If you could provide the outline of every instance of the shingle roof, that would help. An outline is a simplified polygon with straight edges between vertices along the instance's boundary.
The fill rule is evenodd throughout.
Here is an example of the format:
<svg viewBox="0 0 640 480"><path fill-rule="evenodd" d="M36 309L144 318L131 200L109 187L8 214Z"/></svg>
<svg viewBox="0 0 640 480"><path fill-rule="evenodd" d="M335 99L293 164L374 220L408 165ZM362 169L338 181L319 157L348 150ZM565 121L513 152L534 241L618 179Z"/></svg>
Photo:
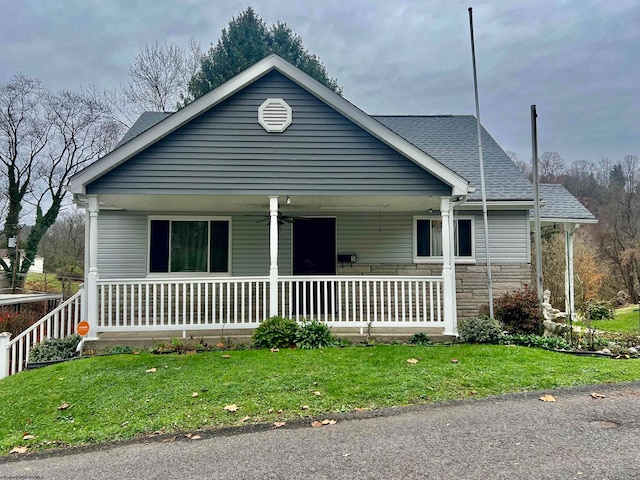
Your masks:
<svg viewBox="0 0 640 480"><path fill-rule="evenodd" d="M468 196L470 200L480 200L482 195L478 151L476 117L471 115L441 115L439 116L372 116L378 121L460 175L467 179L476 190ZM531 184L486 130L482 128L483 157L485 174L485 182L488 200L533 200L533 189Z"/></svg>
<svg viewBox="0 0 640 480"><path fill-rule="evenodd" d="M141 114L141 115L118 143L115 148L117 148L126 143L130 140L136 137L145 131L152 127L172 114L174 112L163 112L149 111Z"/></svg>
<svg viewBox="0 0 640 480"><path fill-rule="evenodd" d="M583 220L587 223L592 223L596 221L595 216L572 195L563 185L557 184L540 184L539 194L542 204L540 210L541 219L554 220L564 219ZM530 213L533 218L534 210L531 209Z"/></svg>

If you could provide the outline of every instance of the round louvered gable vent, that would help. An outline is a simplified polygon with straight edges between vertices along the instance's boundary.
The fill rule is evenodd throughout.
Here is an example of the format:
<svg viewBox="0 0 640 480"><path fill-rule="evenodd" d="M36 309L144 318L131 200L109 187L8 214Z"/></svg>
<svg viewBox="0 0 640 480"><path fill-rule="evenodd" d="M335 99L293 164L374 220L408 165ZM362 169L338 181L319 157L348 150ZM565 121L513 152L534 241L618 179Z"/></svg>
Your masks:
<svg viewBox="0 0 640 480"><path fill-rule="evenodd" d="M283 132L292 122L292 109L282 98L271 98L266 100L258 109L258 119L261 126L268 132Z"/></svg>

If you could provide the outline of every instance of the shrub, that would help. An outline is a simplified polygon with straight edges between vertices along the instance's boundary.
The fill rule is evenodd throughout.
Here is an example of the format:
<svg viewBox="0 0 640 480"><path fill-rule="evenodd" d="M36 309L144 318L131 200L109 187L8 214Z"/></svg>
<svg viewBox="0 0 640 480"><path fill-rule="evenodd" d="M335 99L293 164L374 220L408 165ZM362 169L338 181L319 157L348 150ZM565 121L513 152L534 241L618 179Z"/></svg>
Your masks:
<svg viewBox="0 0 640 480"><path fill-rule="evenodd" d="M252 345L258 348L287 348L295 345L300 327L294 320L277 316L274 316L264 321L254 332L252 336Z"/></svg>
<svg viewBox="0 0 640 480"><path fill-rule="evenodd" d="M39 317L33 315L29 313L18 313L9 311L0 312L0 332L10 332L14 336L20 334L34 324Z"/></svg>
<svg viewBox="0 0 640 480"><path fill-rule="evenodd" d="M535 291L526 286L524 289L506 293L494 301L494 315L497 320L501 322L505 329L509 332L515 334L537 334L541 333L542 321L541 323L540 309ZM480 309L480 315L488 315L489 311L487 304Z"/></svg>
<svg viewBox="0 0 640 480"><path fill-rule="evenodd" d="M500 337L502 332L502 326L498 321L490 318L489 316L481 316L465 319L460 322L458 326L458 330L461 341L471 343L498 343Z"/></svg>
<svg viewBox="0 0 640 480"><path fill-rule="evenodd" d="M330 329L326 324L314 320L310 322L305 322L299 330L297 334L296 347L303 349L315 349L333 346L336 342Z"/></svg>
<svg viewBox="0 0 640 480"><path fill-rule="evenodd" d="M581 309L581 313L583 314L586 321L592 320L593 321L606 320L610 320L615 318L615 312L608 302L591 299L585 303Z"/></svg>
<svg viewBox="0 0 640 480"><path fill-rule="evenodd" d="M31 362L39 362L59 360L73 358L76 354L76 350L81 338L79 335L73 335L66 337L57 339L55 338L46 339L45 341L35 344L30 351L29 360Z"/></svg>
<svg viewBox="0 0 640 480"><path fill-rule="evenodd" d="M426 333L422 332L420 332L412 335L409 341L411 343L410 344L426 346L426 345L430 345L433 343Z"/></svg>
<svg viewBox="0 0 640 480"><path fill-rule="evenodd" d="M532 347L536 347L548 349L564 349L569 348L570 345L565 338L556 336L544 336L533 334L529 334L527 335L505 335L501 336L500 341L501 344L512 345L518 345Z"/></svg>
<svg viewBox="0 0 640 480"><path fill-rule="evenodd" d="M131 346L125 345L117 345L112 347L111 347L108 352L110 354L129 354L133 352L133 348Z"/></svg>

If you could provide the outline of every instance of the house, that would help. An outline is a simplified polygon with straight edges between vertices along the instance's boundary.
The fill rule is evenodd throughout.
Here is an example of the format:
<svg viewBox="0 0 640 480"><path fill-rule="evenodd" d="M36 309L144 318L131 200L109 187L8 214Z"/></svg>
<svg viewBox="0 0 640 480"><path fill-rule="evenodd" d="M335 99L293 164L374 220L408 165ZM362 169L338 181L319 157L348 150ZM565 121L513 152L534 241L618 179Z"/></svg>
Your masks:
<svg viewBox="0 0 640 480"><path fill-rule="evenodd" d="M264 319L274 315L324 321L336 329L382 332L389 328L456 336L458 319L477 314L478 308L488 302L488 291L476 125L474 116L370 116L276 55L271 55L176 113L144 113L113 151L71 178L68 186L76 203L86 209L86 279L81 314L90 324L89 339L110 332L154 331L201 332L206 330L254 328ZM531 282L530 223L534 189L486 130L482 131L494 296ZM547 220L567 224L569 229L594 217L576 201L549 213Z"/></svg>
<svg viewBox="0 0 640 480"><path fill-rule="evenodd" d="M36 255L33 264L29 267L28 273L44 273L44 258L40 255ZM0 257L8 266L10 263L10 256L13 249L0 249ZM21 249L18 251L21 259L24 259L26 252Z"/></svg>

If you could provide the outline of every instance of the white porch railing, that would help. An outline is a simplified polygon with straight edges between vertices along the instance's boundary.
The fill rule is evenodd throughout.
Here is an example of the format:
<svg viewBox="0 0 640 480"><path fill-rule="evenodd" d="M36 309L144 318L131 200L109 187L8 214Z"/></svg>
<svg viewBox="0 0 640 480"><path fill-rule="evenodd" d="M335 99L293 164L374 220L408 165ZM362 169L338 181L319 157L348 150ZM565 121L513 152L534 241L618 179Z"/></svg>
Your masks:
<svg viewBox="0 0 640 480"><path fill-rule="evenodd" d="M62 338L74 334L81 317L81 309L82 289L72 296L33 325L9 341L6 352L0 352L0 355L5 355L8 360L8 374L12 375L21 371L25 368L32 346L48 338ZM0 379L4 373L0 371Z"/></svg>
<svg viewBox="0 0 640 480"><path fill-rule="evenodd" d="M443 326L442 293L442 277L390 276L288 276L279 278L280 310L282 316L302 320L317 320L336 326L353 327L362 327L370 323L375 326Z"/></svg>
<svg viewBox="0 0 640 480"><path fill-rule="evenodd" d="M224 325L230 325L236 328L254 328L268 316L269 296L269 277L229 277L218 279L152 279L99 281L98 286L98 329L103 332L114 331L193 329L213 328Z"/></svg>
<svg viewBox="0 0 640 480"><path fill-rule="evenodd" d="M146 330L195 330L228 326L234 328L255 328L269 315L269 277L229 277L216 279L141 279L100 281L98 285L98 330L104 332ZM280 315L301 321L316 319L335 326L362 327L370 323L376 326L443 326L443 277L389 276L285 276L278 279L278 311Z"/></svg>

